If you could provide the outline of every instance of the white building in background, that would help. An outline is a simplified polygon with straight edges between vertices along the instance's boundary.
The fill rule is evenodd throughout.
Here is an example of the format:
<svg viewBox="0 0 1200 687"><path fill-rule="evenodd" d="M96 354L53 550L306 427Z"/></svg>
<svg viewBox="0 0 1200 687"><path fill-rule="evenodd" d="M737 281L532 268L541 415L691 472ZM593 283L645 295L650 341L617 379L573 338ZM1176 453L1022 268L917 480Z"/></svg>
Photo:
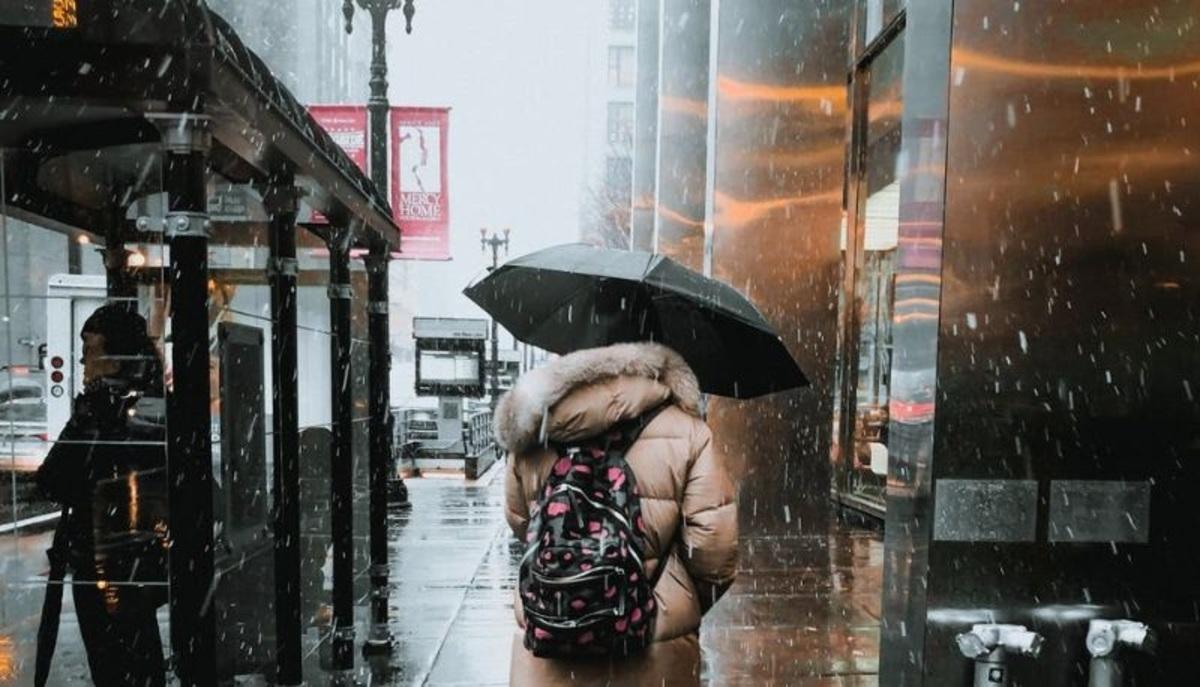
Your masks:
<svg viewBox="0 0 1200 687"><path fill-rule="evenodd" d="M622 247L628 246L629 211L632 188L632 167L636 65L636 0L597 0L591 4L595 15L589 23L594 28L588 39L588 68L584 76L588 79L586 95L586 141L584 173L580 212L580 238L584 241Z"/></svg>
<svg viewBox="0 0 1200 687"><path fill-rule="evenodd" d="M370 50L370 17L359 10L354 17L354 33L345 33L341 0L292 0L288 2L276 2L272 0L208 0L208 5L228 22L248 47L259 55L302 104L320 104L367 103Z"/></svg>

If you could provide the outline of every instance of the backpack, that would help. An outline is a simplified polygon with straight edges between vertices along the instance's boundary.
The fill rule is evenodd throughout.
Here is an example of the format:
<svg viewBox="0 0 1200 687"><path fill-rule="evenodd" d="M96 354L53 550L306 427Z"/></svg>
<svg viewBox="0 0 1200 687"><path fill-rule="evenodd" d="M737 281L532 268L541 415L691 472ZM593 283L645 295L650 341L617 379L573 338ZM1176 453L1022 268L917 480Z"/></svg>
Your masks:
<svg viewBox="0 0 1200 687"><path fill-rule="evenodd" d="M656 612L653 588L658 579L647 579L644 562L645 534L636 479L624 456L660 409L612 427L606 433L573 446L551 444L558 455L531 517L526 540L528 547L521 562L518 583L525 614L525 647L538 657L577 658L592 656L630 656L643 650L651 643ZM665 569L665 554L656 574Z"/></svg>

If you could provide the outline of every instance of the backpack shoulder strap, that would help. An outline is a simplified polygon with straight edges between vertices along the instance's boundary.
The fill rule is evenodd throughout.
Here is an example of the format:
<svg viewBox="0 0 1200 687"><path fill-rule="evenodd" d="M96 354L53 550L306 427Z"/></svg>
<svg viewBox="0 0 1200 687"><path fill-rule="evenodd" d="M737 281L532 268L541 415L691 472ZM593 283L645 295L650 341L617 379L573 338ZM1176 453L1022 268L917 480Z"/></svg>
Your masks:
<svg viewBox="0 0 1200 687"><path fill-rule="evenodd" d="M644 413L634 421L634 426L629 435L628 445L632 447L646 427L664 410L670 405L669 401ZM651 592L655 589L666 568L673 550L676 537L674 531L660 554L660 561L649 581Z"/></svg>
<svg viewBox="0 0 1200 687"><path fill-rule="evenodd" d="M633 426L628 436L628 444L631 446L635 443L645 429L670 403L668 402L647 411L637 418L633 420Z"/></svg>

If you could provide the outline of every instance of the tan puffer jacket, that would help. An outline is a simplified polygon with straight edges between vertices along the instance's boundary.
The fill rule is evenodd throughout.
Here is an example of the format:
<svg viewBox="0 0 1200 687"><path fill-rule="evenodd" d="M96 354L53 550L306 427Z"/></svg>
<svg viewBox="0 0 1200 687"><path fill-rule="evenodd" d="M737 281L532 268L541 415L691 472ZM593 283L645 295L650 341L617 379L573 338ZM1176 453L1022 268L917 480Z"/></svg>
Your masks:
<svg viewBox="0 0 1200 687"><path fill-rule="evenodd" d="M648 535L647 574L654 576L667 547L672 550L655 590L658 607L654 643L644 655L631 659L584 663L536 658L523 647L520 628L514 640L510 681L512 685L597 684L630 685L699 684L698 631L702 617L734 580L737 556L737 522L733 486L719 456L713 450L710 430L700 416L700 390L694 374L678 354L658 344L623 344L571 353L525 375L497 406L496 433L502 447L509 453L506 478L506 517L516 537L523 542L533 506L556 457L546 442L568 443L600 434L616 423L636 417L663 404L670 404L652 420L626 455L638 483ZM518 625L524 621L519 595L514 595Z"/></svg>

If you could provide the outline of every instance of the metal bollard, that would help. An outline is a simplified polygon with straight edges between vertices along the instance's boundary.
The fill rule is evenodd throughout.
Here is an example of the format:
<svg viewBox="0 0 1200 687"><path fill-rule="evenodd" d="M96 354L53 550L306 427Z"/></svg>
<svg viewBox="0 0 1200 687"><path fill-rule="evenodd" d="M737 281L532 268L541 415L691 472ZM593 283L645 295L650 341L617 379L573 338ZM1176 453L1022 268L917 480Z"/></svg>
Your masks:
<svg viewBox="0 0 1200 687"><path fill-rule="evenodd" d="M1155 649L1156 638L1152 630L1146 624L1130 620L1113 620L1095 619L1090 621L1086 641L1087 650L1091 656L1089 671L1089 687L1120 687L1124 684L1125 676L1124 665L1120 659L1123 648L1153 654Z"/></svg>
<svg viewBox="0 0 1200 687"><path fill-rule="evenodd" d="M1035 658L1039 655L1043 642L1042 636L1019 625L995 624L974 624L971 631L955 636L960 651L964 656L974 661L974 680L972 684L976 687L1008 687L1010 680L1008 662L1010 655L1024 656Z"/></svg>

